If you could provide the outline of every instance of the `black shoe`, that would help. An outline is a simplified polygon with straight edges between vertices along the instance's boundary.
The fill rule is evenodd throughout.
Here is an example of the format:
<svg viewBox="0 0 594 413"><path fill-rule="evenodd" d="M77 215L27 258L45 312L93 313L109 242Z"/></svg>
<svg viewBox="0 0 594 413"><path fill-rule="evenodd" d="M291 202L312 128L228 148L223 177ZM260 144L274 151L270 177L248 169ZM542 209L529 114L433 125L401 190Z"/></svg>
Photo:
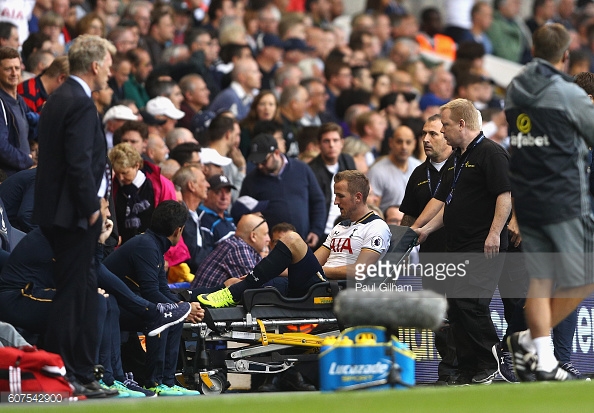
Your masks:
<svg viewBox="0 0 594 413"><path fill-rule="evenodd" d="M281 390L290 391L316 391L316 387L310 384L306 383L301 373L293 369L290 369L280 374L279 373L278 384Z"/></svg>
<svg viewBox="0 0 594 413"><path fill-rule="evenodd" d="M82 384L79 380L73 380L69 382L73 388L73 396L84 396L87 398L100 398L115 397L120 393L116 390L103 388L96 380L86 384Z"/></svg>
<svg viewBox="0 0 594 413"><path fill-rule="evenodd" d="M159 303L156 305L159 313L158 318L147 327L148 332L148 336L155 336L171 326L182 322L188 315L191 311L191 304L186 302L181 302L177 304L165 303Z"/></svg>
<svg viewBox="0 0 594 413"><path fill-rule="evenodd" d="M563 381L578 380L578 377L571 373L565 370L558 364L551 372L548 372L540 370L536 370L536 381Z"/></svg>
<svg viewBox="0 0 594 413"><path fill-rule="evenodd" d="M519 339L520 333L518 332L508 336L507 343L508 348L512 356L513 367L516 377L523 382L535 380L534 373L536 369L537 359L537 355L534 353L527 350L520 344Z"/></svg>
<svg viewBox="0 0 594 413"><path fill-rule="evenodd" d="M487 369L479 372L472 377L471 382L473 384L483 384L488 385L492 383L493 379L497 376L499 370L495 369Z"/></svg>
<svg viewBox="0 0 594 413"><path fill-rule="evenodd" d="M257 392L276 392L280 391L280 389L277 384L277 379L275 376L268 374L264 382L257 388Z"/></svg>
<svg viewBox="0 0 594 413"><path fill-rule="evenodd" d="M498 363L498 372L501 377L506 381L510 383L517 383L518 380L514 373L512 364L511 355L508 351L504 351L501 343L496 343L492 348L492 353Z"/></svg>
<svg viewBox="0 0 594 413"><path fill-rule="evenodd" d="M578 380L582 379L582 375L580 371L573 365L571 361L569 362L563 363L561 366L562 369L574 375Z"/></svg>

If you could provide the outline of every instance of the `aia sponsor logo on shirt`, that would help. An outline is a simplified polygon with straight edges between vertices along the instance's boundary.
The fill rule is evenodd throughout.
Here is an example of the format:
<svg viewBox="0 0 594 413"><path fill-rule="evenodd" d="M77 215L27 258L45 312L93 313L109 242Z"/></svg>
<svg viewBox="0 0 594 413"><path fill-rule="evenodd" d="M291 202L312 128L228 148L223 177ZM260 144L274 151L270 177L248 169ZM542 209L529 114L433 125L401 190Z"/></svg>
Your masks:
<svg viewBox="0 0 594 413"><path fill-rule="evenodd" d="M343 252L348 252L349 254L353 254L352 248L351 245L351 239L349 238L333 238L331 241L330 248L332 252L340 253Z"/></svg>

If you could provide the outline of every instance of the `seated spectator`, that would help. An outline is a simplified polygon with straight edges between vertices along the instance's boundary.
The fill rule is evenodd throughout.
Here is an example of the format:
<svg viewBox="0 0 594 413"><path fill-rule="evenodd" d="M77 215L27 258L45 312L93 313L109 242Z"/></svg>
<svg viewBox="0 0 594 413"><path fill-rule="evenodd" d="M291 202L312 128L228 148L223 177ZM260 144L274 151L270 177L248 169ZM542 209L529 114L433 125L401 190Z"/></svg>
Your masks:
<svg viewBox="0 0 594 413"><path fill-rule="evenodd" d="M220 242L232 236L235 232L236 227L230 214L227 212L231 204L231 190L233 187L225 175L215 175L208 179L209 188L206 198L203 203L198 209L199 218L203 229L210 236L211 248Z"/></svg>
<svg viewBox="0 0 594 413"><path fill-rule="evenodd" d="M253 97L253 91L260 88L262 75L255 60L251 58L247 58L238 61L235 66L232 72L232 81L230 86L222 91L213 99L209 108L212 112L217 112L221 110L230 110L236 117L240 121L247 116Z"/></svg>
<svg viewBox="0 0 594 413"><path fill-rule="evenodd" d="M35 187L36 174L37 168L22 170L7 178L0 186L0 199L2 199L7 217L12 227L26 233L37 227L33 222L33 206Z"/></svg>
<svg viewBox="0 0 594 413"><path fill-rule="evenodd" d="M69 76L69 66L67 56L61 56L53 60L53 62L41 74L18 85L17 89L17 93L22 96L28 107L34 112L39 114L43 105L51 93L59 87Z"/></svg>
<svg viewBox="0 0 594 413"><path fill-rule="evenodd" d="M269 229L265 219L259 214L248 214L241 218L234 234L225 240L220 242L214 249L203 261L198 268L195 278L190 288L209 287L217 287L231 279L238 279L251 271L262 258L261 253L268 249L269 238Z"/></svg>
<svg viewBox="0 0 594 413"><path fill-rule="evenodd" d="M154 132L163 138L165 138L168 133L175 129L175 126L178 120L184 117L185 113L176 108L172 101L168 98L163 96L158 96L148 101L146 105L146 111L155 118L160 121L165 121L163 124L155 126Z"/></svg>
<svg viewBox="0 0 594 413"><path fill-rule="evenodd" d="M392 205L387 208L386 209L384 213L384 218L387 224L394 225L401 225L402 219L404 217L404 213L400 211L399 206L400 205Z"/></svg>
<svg viewBox="0 0 594 413"><path fill-rule="evenodd" d="M241 136L240 149L246 158L249 154L249 148L252 138L258 134L254 132L255 124L259 121L274 121L281 122L278 102L275 93L269 90L262 90L255 98L246 117L240 122L241 132Z"/></svg>
<svg viewBox="0 0 594 413"><path fill-rule="evenodd" d="M208 179L215 175L224 175L223 168L228 165L232 162L231 158L225 156L221 156L216 149L208 148L201 148L200 153L200 157L202 165L202 171Z"/></svg>
<svg viewBox="0 0 594 413"><path fill-rule="evenodd" d="M199 206L207 197L207 193L209 186L205 176L198 166L184 166L177 171L172 179L173 183L180 188L182 199L188 208L188 218L184 227L183 234L183 239L188 248L190 255L190 259L186 262L188 265L192 274L196 274L199 265L212 250L212 242L209 242L210 238L210 234L205 234L202 228L199 215L197 211Z"/></svg>

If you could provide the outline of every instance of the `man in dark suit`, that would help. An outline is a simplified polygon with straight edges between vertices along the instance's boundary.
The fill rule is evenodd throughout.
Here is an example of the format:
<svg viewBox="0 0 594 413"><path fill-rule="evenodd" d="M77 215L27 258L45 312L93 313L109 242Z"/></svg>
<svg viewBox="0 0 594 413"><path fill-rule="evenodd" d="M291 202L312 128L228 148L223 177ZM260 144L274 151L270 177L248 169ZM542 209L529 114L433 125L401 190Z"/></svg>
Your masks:
<svg viewBox="0 0 594 413"><path fill-rule="evenodd" d="M112 395L113 391L102 389L94 377L94 353L98 344L97 311L98 301L96 267L94 259L95 246L101 231L100 205L108 191L109 178L106 171L107 149L105 137L99 116L91 98L91 92L106 88L112 62L111 53L115 53L115 47L107 40L94 36L84 35L77 38L69 49L70 78L48 98L39 123L39 162L35 192L34 217L53 249L55 261L55 277L56 292L52 314L49 318L46 349L61 355L66 366L68 378L75 388L75 393L91 397L104 397Z"/></svg>

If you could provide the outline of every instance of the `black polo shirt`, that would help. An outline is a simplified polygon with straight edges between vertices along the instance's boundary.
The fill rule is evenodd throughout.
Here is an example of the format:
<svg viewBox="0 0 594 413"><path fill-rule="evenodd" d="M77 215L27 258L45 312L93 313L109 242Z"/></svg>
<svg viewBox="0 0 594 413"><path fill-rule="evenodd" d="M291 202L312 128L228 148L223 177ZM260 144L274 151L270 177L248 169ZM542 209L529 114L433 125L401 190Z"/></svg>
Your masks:
<svg viewBox="0 0 594 413"><path fill-rule="evenodd" d="M431 162L429 158L422 164L415 168L408 181L403 200L400 206L400 211L407 215L417 218L431 199L441 184L440 180L443 173L453 166L453 161L454 157L452 154L448 159L439 172ZM430 235L425 242L420 245L420 252L444 252L446 249L446 238L445 229L441 228Z"/></svg>
<svg viewBox="0 0 594 413"><path fill-rule="evenodd" d="M444 224L446 231L446 242L448 251L467 251L484 252L484 244L493 220L497 197L502 193L511 191L511 186L508 175L509 167L509 155L500 145L486 138L481 132L468 146L467 151L462 155L459 148L454 152L456 167L452 166L445 170L441 185L434 197L446 203L444 211ZM507 229L505 225L500 235L500 250L507 250L508 242Z"/></svg>

